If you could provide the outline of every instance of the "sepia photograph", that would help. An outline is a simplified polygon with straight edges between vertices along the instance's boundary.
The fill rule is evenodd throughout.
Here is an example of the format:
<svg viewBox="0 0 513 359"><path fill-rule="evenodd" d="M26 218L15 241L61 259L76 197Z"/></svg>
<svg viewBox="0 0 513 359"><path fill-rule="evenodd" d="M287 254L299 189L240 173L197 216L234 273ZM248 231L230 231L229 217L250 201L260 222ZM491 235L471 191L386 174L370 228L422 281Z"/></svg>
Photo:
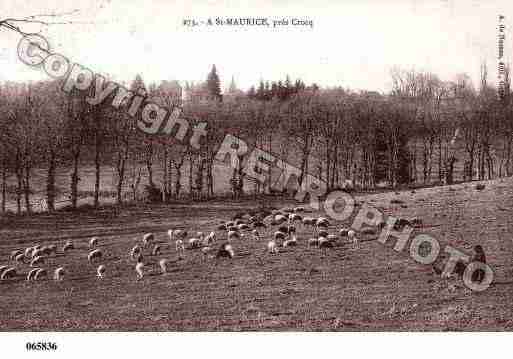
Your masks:
<svg viewBox="0 0 513 359"><path fill-rule="evenodd" d="M359 355L384 356L382 351L411 339L408 356L422 357L428 337L441 352L463 353L447 339L463 339L470 356L495 355L485 340L506 342L513 327L513 162L513 88L511 84L513 49L513 5L510 1L446 0L145 0L1 0L0 17L0 345L19 357L45 352L64 357L94 353L132 357L162 354L179 347L173 355L230 357Z"/></svg>

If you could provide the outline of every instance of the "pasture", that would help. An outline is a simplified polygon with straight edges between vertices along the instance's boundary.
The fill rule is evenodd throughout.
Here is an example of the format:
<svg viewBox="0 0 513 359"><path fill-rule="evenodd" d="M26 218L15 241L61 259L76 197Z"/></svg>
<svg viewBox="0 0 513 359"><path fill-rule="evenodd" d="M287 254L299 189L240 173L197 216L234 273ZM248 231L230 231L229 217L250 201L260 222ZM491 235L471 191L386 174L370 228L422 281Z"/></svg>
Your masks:
<svg viewBox="0 0 513 359"><path fill-rule="evenodd" d="M334 248L309 247L306 242L312 235L312 228L297 225L298 247L281 248L278 254L267 254L266 245L274 229L266 229L261 240L242 239L231 242L235 252L235 258L210 258L198 250L186 250L183 259L179 260L173 243L169 241L166 233L169 228L183 228L192 233L213 231L221 220L230 220L234 214L256 208L252 201L221 201L187 205L144 205L120 208L108 207L95 212L40 214L30 217L4 217L0 222L0 265L11 263L9 252L40 244L56 244L60 250L46 260L44 267L49 269L49 278L27 282L28 264L17 264L17 277L0 281L0 328L4 331L86 331L95 330L128 331L271 331L377 331L382 330L407 331L513 330L513 324L513 260L513 180L509 179L485 182L485 190L476 191L475 183L355 196L359 204L366 202L391 215L407 218L420 217L424 224L414 232L430 233L440 241L442 249L448 244L471 255L473 245L482 244L495 275L493 285L482 293L470 292L459 279L442 279L428 266L417 264L409 255L408 247L400 254L391 249L395 241L384 245L376 241L377 235L364 235L356 246L344 239L338 239ZM163 249L162 255L152 256L145 249L146 275L138 281L134 261L129 258L130 249L148 232L153 232ZM93 265L87 261L89 239L97 235L104 258ZM269 205L279 208L298 205L292 201L269 199ZM63 265L66 272L62 282L51 279L53 269ZM169 260L169 273L161 274L157 264L162 257ZM329 232L334 233L351 223L330 222ZM96 270L99 263L106 265L105 279L96 278ZM68 239L75 243L75 249L63 255L62 247ZM322 212L311 212L309 216L321 216ZM436 264L445 265L445 255Z"/></svg>

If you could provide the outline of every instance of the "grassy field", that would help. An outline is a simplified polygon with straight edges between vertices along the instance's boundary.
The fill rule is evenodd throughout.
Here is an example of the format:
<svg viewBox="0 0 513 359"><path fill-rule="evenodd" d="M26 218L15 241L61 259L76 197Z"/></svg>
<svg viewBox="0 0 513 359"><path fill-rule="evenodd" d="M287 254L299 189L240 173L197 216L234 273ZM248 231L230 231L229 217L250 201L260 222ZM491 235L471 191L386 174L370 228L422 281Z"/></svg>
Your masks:
<svg viewBox="0 0 513 359"><path fill-rule="evenodd" d="M178 260L173 244L168 243L165 232L169 228L209 231L221 220L230 218L237 212L256 207L251 201L210 202L192 205L154 205L118 209L109 208L89 213L62 213L3 218L0 224L0 265L8 263L11 250L39 244L55 243L61 248L66 239L75 242L78 248L66 255L58 254L50 257L44 266L51 271L64 264L67 274L62 282L46 279L36 282L25 282L28 264L18 265L18 277L0 282L0 327L2 331L13 330L149 330L308 330L365 331L388 330L513 330L513 307L509 301L513 294L513 222L511 215L513 204L513 179L485 183L484 191L477 191L471 183L396 193L392 192L357 196L358 203L367 202L395 216L423 218L423 226L415 231L433 234L445 248L446 243L469 254L473 245L482 244L495 275L493 285L482 293L471 292L457 279L445 280L434 274L431 267L418 264L408 256L408 247L401 253L377 241L375 235L366 235L357 247L339 239L334 249L307 248L306 241L312 230L299 226L299 247L283 249L278 255L266 254L266 240L241 240L233 242L236 255L232 260L216 260L206 257L198 250L186 250L184 260ZM147 231L153 231L165 249L160 256L147 256L147 276L137 282L133 262L129 260L129 250ZM103 280L96 279L96 267L87 262L87 242L92 235L99 236L107 272ZM169 273L161 276L157 264L162 257L171 261ZM268 204L280 208L293 202L269 199ZM330 232L337 231L343 223L331 223ZM391 204L391 199L401 199L404 205Z"/></svg>

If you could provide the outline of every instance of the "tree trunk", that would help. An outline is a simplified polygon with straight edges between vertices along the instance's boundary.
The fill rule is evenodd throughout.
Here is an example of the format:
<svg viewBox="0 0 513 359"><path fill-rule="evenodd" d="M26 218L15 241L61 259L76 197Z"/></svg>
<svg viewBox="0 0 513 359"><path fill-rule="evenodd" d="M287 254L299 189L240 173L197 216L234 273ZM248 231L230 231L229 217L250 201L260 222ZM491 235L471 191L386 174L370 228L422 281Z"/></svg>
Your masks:
<svg viewBox="0 0 513 359"><path fill-rule="evenodd" d="M101 157L101 151L100 144L101 144L98 133L97 135L96 133L95 150L95 157L94 161L95 165L95 179L94 202L94 208L98 208L100 204L99 200L100 192L100 185L101 169L101 165L100 161Z"/></svg>
<svg viewBox="0 0 513 359"><path fill-rule="evenodd" d="M73 209L77 209L78 195L78 191L79 175L78 177L79 167L80 149L76 149L74 152L73 157L73 169L71 175L71 205Z"/></svg>
<svg viewBox="0 0 513 359"><path fill-rule="evenodd" d="M47 207L49 212L55 212L55 174L56 166L55 155L54 151L50 151L50 155L49 159L47 177L47 184L46 188L47 196Z"/></svg>

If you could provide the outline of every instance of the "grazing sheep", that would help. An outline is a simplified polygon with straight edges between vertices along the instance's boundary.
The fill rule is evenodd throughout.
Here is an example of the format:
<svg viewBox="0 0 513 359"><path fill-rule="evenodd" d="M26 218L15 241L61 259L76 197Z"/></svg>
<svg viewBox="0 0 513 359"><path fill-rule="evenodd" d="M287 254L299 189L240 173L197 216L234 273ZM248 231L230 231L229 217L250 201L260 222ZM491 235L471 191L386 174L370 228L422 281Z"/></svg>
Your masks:
<svg viewBox="0 0 513 359"><path fill-rule="evenodd" d="M283 247L297 246L297 238L294 236L291 237L291 238L287 240L283 243Z"/></svg>
<svg viewBox="0 0 513 359"><path fill-rule="evenodd" d="M289 221L297 221L302 220L302 217L297 214L293 213L290 213L288 217Z"/></svg>
<svg viewBox="0 0 513 359"><path fill-rule="evenodd" d="M98 245L98 241L99 241L98 237L92 237L89 242L89 247L92 248L96 247Z"/></svg>
<svg viewBox="0 0 513 359"><path fill-rule="evenodd" d="M37 280L42 277L47 276L47 270L43 268L39 268L35 273L33 277L34 280ZM30 272L29 273L30 275Z"/></svg>
<svg viewBox="0 0 513 359"><path fill-rule="evenodd" d="M163 274L167 273L167 268L168 260L166 259L162 259L159 261L159 265L161 269L161 273Z"/></svg>
<svg viewBox="0 0 513 359"><path fill-rule="evenodd" d="M200 238L190 238L188 241L189 245L191 249L194 248L200 248L202 242Z"/></svg>
<svg viewBox="0 0 513 359"><path fill-rule="evenodd" d="M4 265L0 266L0 275L2 274L5 269L10 268L10 266L8 265Z"/></svg>
<svg viewBox="0 0 513 359"><path fill-rule="evenodd" d="M103 254L101 250L100 249L96 249L92 251L88 254L88 261L91 262L95 259L101 259Z"/></svg>
<svg viewBox="0 0 513 359"><path fill-rule="evenodd" d="M44 257L42 256L36 256L36 257L32 259L30 263L30 267L34 267L34 265L38 264L42 264L44 260Z"/></svg>
<svg viewBox="0 0 513 359"><path fill-rule="evenodd" d="M272 240L268 242L267 245L268 252L272 254L278 254L278 247L275 241L273 240Z"/></svg>
<svg viewBox="0 0 513 359"><path fill-rule="evenodd" d="M159 245L155 245L152 252L152 255L155 256L159 255L161 252L161 246Z"/></svg>
<svg viewBox="0 0 513 359"><path fill-rule="evenodd" d="M357 245L358 243L358 238L355 231L351 229L351 230L348 231L348 237L349 241L352 241L354 245Z"/></svg>
<svg viewBox="0 0 513 359"><path fill-rule="evenodd" d="M208 246L204 247L201 250L204 255L206 255L211 252L212 248Z"/></svg>
<svg viewBox="0 0 513 359"><path fill-rule="evenodd" d="M13 250L10 255L10 259L12 260L16 260L14 259L21 254L25 253L24 252L23 250Z"/></svg>
<svg viewBox="0 0 513 359"><path fill-rule="evenodd" d="M65 253L70 250L74 249L74 246L72 242L71 241L67 241L63 247L63 253Z"/></svg>
<svg viewBox="0 0 513 359"><path fill-rule="evenodd" d="M60 267L56 269L55 268L54 275L53 279L56 281L60 281L62 280L65 273L64 268L62 267Z"/></svg>
<svg viewBox="0 0 513 359"><path fill-rule="evenodd" d="M205 237L204 242L207 245L215 242L216 240L216 233L212 231Z"/></svg>
<svg viewBox="0 0 513 359"><path fill-rule="evenodd" d="M238 230L248 230L249 228L249 226L247 224L243 223L241 225L240 223L237 227Z"/></svg>
<svg viewBox="0 0 513 359"><path fill-rule="evenodd" d="M33 279L34 275L42 268L35 268L31 270L30 270L28 274L27 275L26 280L29 281L32 279Z"/></svg>
<svg viewBox="0 0 513 359"><path fill-rule="evenodd" d="M134 259L136 258L136 256L142 253L142 249L139 245L135 245L131 250L130 253L131 258Z"/></svg>
<svg viewBox="0 0 513 359"><path fill-rule="evenodd" d="M23 263L25 256L25 255L26 254L23 253L19 254L17 257L16 255L15 261L18 263Z"/></svg>
<svg viewBox="0 0 513 359"><path fill-rule="evenodd" d="M185 249L184 243L181 239L177 239L175 243L175 248L177 253L178 251L180 258L181 256L181 255Z"/></svg>
<svg viewBox="0 0 513 359"><path fill-rule="evenodd" d="M287 221L287 217L283 216L285 215L279 214L274 217L275 222L279 224L283 223Z"/></svg>
<svg viewBox="0 0 513 359"><path fill-rule="evenodd" d="M106 266L102 264L103 265L98 266L97 271L97 277L101 279L103 278L106 271Z"/></svg>
<svg viewBox="0 0 513 359"><path fill-rule="evenodd" d="M136 265L135 269L137 273L138 276L138 280L142 279L144 275L144 274L143 270L145 266L144 263L140 262L139 261Z"/></svg>
<svg viewBox="0 0 513 359"><path fill-rule="evenodd" d="M228 240L229 241L237 239L240 239L240 234L236 231L228 231L228 232L227 236Z"/></svg>
<svg viewBox="0 0 513 359"><path fill-rule="evenodd" d="M143 236L142 243L143 241L143 246L146 247L152 242L153 242L155 238L153 233L147 233Z"/></svg>
<svg viewBox="0 0 513 359"><path fill-rule="evenodd" d="M183 230L178 229L174 230L170 229L172 230L168 230L168 235L171 241L176 237L183 239L187 236L187 232Z"/></svg>
<svg viewBox="0 0 513 359"><path fill-rule="evenodd" d="M234 251L231 245L227 243L225 243L221 245L221 246L218 250L215 257L218 258L233 258L234 256Z"/></svg>
<svg viewBox="0 0 513 359"><path fill-rule="evenodd" d="M315 223L315 219L311 217L304 217L302 220L303 225L314 225Z"/></svg>
<svg viewBox="0 0 513 359"><path fill-rule="evenodd" d="M10 267L6 269L1 273L0 280L4 280L5 279L14 277L16 274L16 270L14 267Z"/></svg>
<svg viewBox="0 0 513 359"><path fill-rule="evenodd" d="M37 248L39 249L34 249L31 255L31 258L35 258L37 257L44 256L46 251L45 252L44 248Z"/></svg>

